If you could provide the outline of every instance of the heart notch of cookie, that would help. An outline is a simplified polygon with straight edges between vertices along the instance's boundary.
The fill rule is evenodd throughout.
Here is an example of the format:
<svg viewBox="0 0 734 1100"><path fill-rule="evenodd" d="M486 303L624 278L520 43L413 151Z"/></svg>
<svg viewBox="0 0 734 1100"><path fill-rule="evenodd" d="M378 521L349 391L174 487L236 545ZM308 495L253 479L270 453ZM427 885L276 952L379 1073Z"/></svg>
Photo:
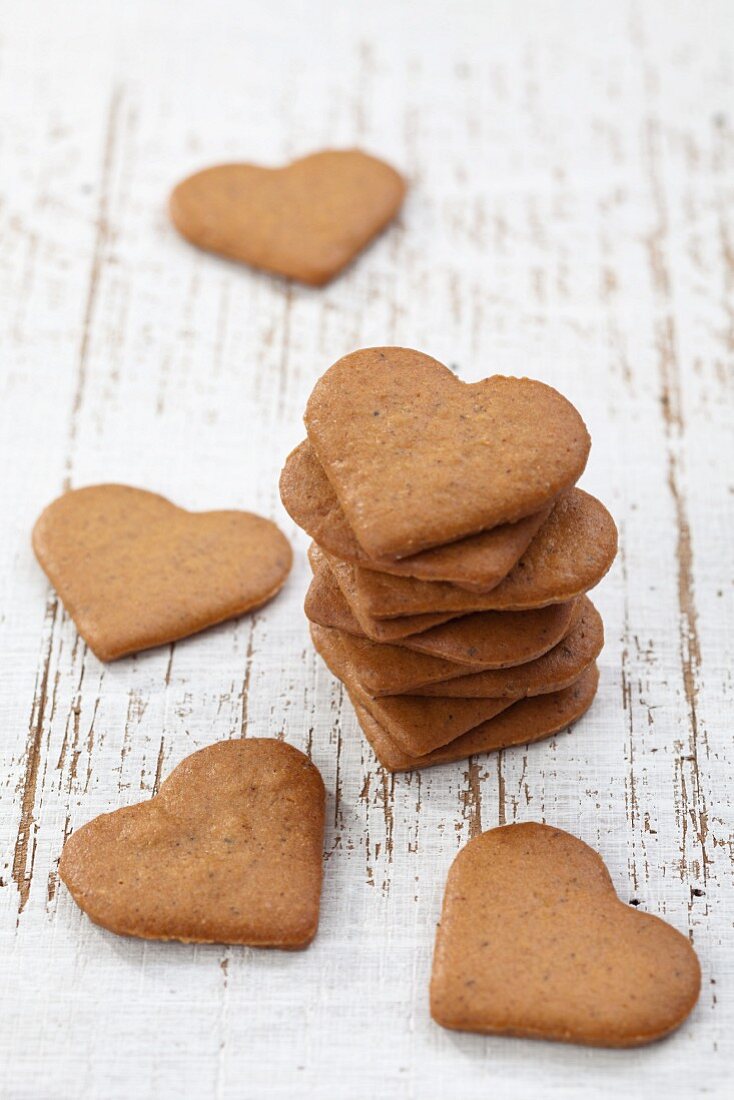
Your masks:
<svg viewBox="0 0 734 1100"><path fill-rule="evenodd" d="M319 771L302 752L277 739L256 738L219 742L192 754L178 765L151 800L99 816L75 831L65 844L58 873L81 909L97 924L115 933L150 939L203 943L221 943L295 949L309 945L318 927L322 873L325 791Z"/></svg>
<svg viewBox="0 0 734 1100"><path fill-rule="evenodd" d="M436 1022L450 1029L554 1040L609 1047L633 1047L657 1040L678 1027L694 1008L700 989L700 966L688 939L659 918L629 907L617 897L607 869L597 853L573 835L545 825L528 823L493 829L475 838L459 853L450 869L436 942L431 983L431 1013Z"/></svg>

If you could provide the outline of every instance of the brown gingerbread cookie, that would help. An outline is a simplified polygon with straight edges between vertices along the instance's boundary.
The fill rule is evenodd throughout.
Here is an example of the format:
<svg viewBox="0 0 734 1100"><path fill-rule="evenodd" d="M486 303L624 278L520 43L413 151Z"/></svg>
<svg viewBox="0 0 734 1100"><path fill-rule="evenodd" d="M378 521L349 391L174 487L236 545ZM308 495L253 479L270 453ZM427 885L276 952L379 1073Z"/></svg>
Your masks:
<svg viewBox="0 0 734 1100"><path fill-rule="evenodd" d="M402 558L539 512L577 481L585 466L591 441L576 409L554 389L534 380L495 376L473 384L463 383L447 368L427 355L405 348L385 347L360 350L339 360L318 381L307 404L305 419L308 437L331 484L350 527L366 554L376 560Z"/></svg>
<svg viewBox="0 0 734 1100"><path fill-rule="evenodd" d="M562 497L525 552L506 578L486 594L470 593L452 584L430 582L385 575L327 555L326 559L356 616L380 620L423 614L429 612L453 614L485 610L525 610L567 601L593 588L610 568L617 551L617 533L615 524L605 507L598 500L581 490L573 489Z"/></svg>
<svg viewBox="0 0 734 1100"><path fill-rule="evenodd" d="M430 995L432 1017L446 1028L614 1047L638 1046L660 1038L678 1027L694 1008L700 989L700 966L688 938L657 917L630 907L618 898L608 871L599 855L579 839L559 829L535 822L493 829L478 836L462 849L449 871L434 956Z"/></svg>
<svg viewBox="0 0 734 1100"><path fill-rule="evenodd" d="M371 629L378 625L395 629L394 645L464 666L464 672L517 665L532 660L548 651L564 637L573 621L577 600L524 612L481 612L464 616L438 617L439 625L431 626L425 622L430 616L407 617L403 619L366 621ZM327 567L318 567L306 597L305 610L310 621L365 639L374 640L374 634L368 636L352 613L344 596ZM404 624L410 626L412 633L405 633Z"/></svg>
<svg viewBox="0 0 734 1100"><path fill-rule="evenodd" d="M416 693L419 688L436 683L444 683L453 677L466 678L470 667L410 650L398 644L376 643L343 631L334 630L347 658L354 669L359 683L368 695L375 697ZM319 633L330 628L318 627Z"/></svg>
<svg viewBox="0 0 734 1100"><path fill-rule="evenodd" d="M373 697L400 694L461 697L521 697L529 693L537 694L547 680L547 691L556 690L572 682L595 657L595 652L584 664L580 663L590 647L582 641L575 641L573 632L585 609L581 601L577 601L567 635L543 656L507 665L507 640L498 653L502 665L489 661L483 670L478 672L469 666L411 650L404 646L379 644L342 632L337 632L361 687ZM525 649L529 639L517 631L516 638ZM566 644L566 656L552 659ZM576 639L584 639L584 629L576 633ZM459 690L452 690L454 681L459 682ZM511 690L511 684L518 684L518 690ZM601 630L601 620L594 624ZM482 685L491 690L477 690Z"/></svg>
<svg viewBox="0 0 734 1100"><path fill-rule="evenodd" d="M352 608L350 604L349 610L361 633L375 641L382 642L400 641L409 636L446 622L456 617L458 613L428 614L401 617L390 620L377 620L360 609ZM333 606L335 595L333 587L336 581L322 551L313 544L309 550L309 559L314 570L314 578L307 594L305 605L307 616L314 621L320 622L320 618L325 614L327 602ZM329 622L324 625L334 625Z"/></svg>
<svg viewBox="0 0 734 1100"><path fill-rule="evenodd" d="M518 666L482 671L459 677L453 677L443 682L427 684L415 690L416 695L463 698L480 697L510 697L519 698L558 691L570 686L599 656L604 644L604 631L601 616L588 598L584 596L577 604L578 611L572 628L562 641L539 658Z"/></svg>
<svg viewBox="0 0 734 1100"><path fill-rule="evenodd" d="M546 652L565 636L576 612L577 601L571 601L527 612L480 612L464 616L401 640L399 644L415 650L465 664L478 671L488 668L510 667L536 658Z"/></svg>
<svg viewBox="0 0 734 1100"><path fill-rule="evenodd" d="M346 561L383 573L429 581L450 582L468 591L485 592L496 586L509 572L525 551L550 512L550 506L513 524L506 524L464 539L396 561L376 562L362 550L347 522L334 492L309 442L304 440L287 458L280 480L281 500L292 518L327 552Z"/></svg>
<svg viewBox="0 0 734 1100"><path fill-rule="evenodd" d="M598 671L596 665L591 665L573 685L561 691L520 700L487 721L453 741L421 757L415 757L403 751L356 697L350 697L362 729L381 765L392 773L416 770L459 761L478 755L546 739L565 729L583 715L593 702L598 684Z"/></svg>
<svg viewBox="0 0 734 1100"><path fill-rule="evenodd" d="M279 740L256 738L215 743L185 758L164 782L153 799L101 815L74 832L64 847L58 871L76 902L92 921L115 933L154 939L201 943L218 942L262 947L301 948L311 943L318 925L322 873L325 791L319 771L302 752Z"/></svg>
<svg viewBox="0 0 734 1100"><path fill-rule="evenodd" d="M281 589L291 568L292 554L288 541L273 522L242 510L190 513L157 494L122 485L104 484L67 492L44 510L33 529L33 548L40 563L87 644L101 660L113 660L127 654L177 640L262 605Z"/></svg>
<svg viewBox="0 0 734 1100"><path fill-rule="evenodd" d="M405 180L388 164L360 150L326 150L309 155L280 168L268 168L245 163L223 164L200 171L179 183L171 194L169 206L172 223L186 239L199 247L317 287L327 282L346 266L366 244L388 224L401 206L405 192Z"/></svg>
<svg viewBox="0 0 734 1100"><path fill-rule="evenodd" d="M338 634L312 625L311 634L314 645L333 674L344 683L352 699L360 703L384 729L395 744L404 752L414 757L423 756L435 749L446 744L491 718L511 704L509 699L430 699L407 695L386 697L374 699L367 694L358 682L354 669L347 657Z"/></svg>

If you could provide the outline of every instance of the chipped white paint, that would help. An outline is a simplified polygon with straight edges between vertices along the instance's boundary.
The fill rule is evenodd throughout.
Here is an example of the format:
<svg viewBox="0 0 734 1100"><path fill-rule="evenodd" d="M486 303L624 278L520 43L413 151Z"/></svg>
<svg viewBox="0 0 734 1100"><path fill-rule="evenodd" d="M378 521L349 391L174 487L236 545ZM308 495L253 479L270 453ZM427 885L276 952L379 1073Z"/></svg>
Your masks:
<svg viewBox="0 0 734 1100"><path fill-rule="evenodd" d="M0 26L0 334L0 443L1 865L0 1092L14 1098L283 1097L544 1097L725 1095L734 1067L732 844L731 634L726 615L733 541L726 517L727 379L734 341L732 4L722 2L510 2L335 3L31 1L5 5ZM585 484L608 504L621 526L621 557L597 595L608 633L598 703L571 734L522 750L393 780L376 766L340 690L311 653L300 605L306 582L305 545L276 500L281 459L301 436L300 413L318 373L349 349L382 342L416 346L454 365L466 380L494 371L531 374L560 387L582 410L595 440ZM603 853L622 896L689 932L702 959L705 984L696 1014L670 1042L627 1054L442 1033L427 1017L427 985L434 927L448 864L476 830L524 818L546 820L580 835ZM322 926L316 943L303 955L147 944L115 938L89 925L55 878L63 837L93 815L150 795L162 775L192 749L240 733L279 734L311 752L330 789ZM296 542L299 558L287 591L265 610L185 643L103 668L85 649L32 559L28 534L38 510L64 487L107 479L149 487L193 508L244 506L278 518ZM192 251L167 226L165 192L186 171L240 156L273 163L321 146L355 144L387 156L414 184L400 222L331 288L309 291Z"/></svg>

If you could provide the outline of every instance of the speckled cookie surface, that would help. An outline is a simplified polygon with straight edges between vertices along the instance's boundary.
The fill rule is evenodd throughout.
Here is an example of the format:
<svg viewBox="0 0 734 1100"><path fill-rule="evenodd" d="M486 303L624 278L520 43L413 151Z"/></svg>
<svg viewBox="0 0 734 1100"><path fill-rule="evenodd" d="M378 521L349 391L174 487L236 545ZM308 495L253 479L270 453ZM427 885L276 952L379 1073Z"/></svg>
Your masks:
<svg viewBox="0 0 734 1100"><path fill-rule="evenodd" d="M539 657L558 643L567 633L575 613L576 601L524 612L484 612L440 619L437 626L425 622L430 616L417 616L391 620L373 620L374 627L396 628L409 623L413 632L403 631L390 640L394 645L462 666L465 673L491 668L498 668L521 664ZM305 609L310 621L365 639L375 640L383 646L387 640L368 635L353 614L345 597L327 566L318 566L306 598Z"/></svg>
<svg viewBox="0 0 734 1100"><path fill-rule="evenodd" d="M320 772L302 752L279 740L256 738L215 743L187 757L172 772L153 799L97 817L74 832L64 847L58 872L78 905L94 922L115 933L152 939L241 944L264 947L303 948L312 940L317 930L321 889L325 794Z"/></svg>
<svg viewBox="0 0 734 1100"><path fill-rule="evenodd" d="M521 612L481 612L463 616L419 634L403 639L399 643L419 652L427 653L464 664L476 670L509 667L532 660L546 652L565 636L575 614L576 600L531 611Z"/></svg>
<svg viewBox="0 0 734 1100"><path fill-rule="evenodd" d="M312 625L311 634L314 645L333 674L344 682L352 698L357 700L371 714L403 752L415 757L422 756L458 737L498 714L509 705L509 701L502 699L430 699L407 695L372 698L363 690L337 633Z"/></svg>
<svg viewBox="0 0 734 1100"><path fill-rule="evenodd" d="M401 577L412 577L426 581L446 581L469 591L487 592L506 576L522 555L550 512L550 506L513 524L505 524L488 531L396 561L375 561L364 552L351 530L330 484L309 442L305 441L289 455L281 475L280 488L282 502L293 519L327 552L339 558L376 571Z"/></svg>
<svg viewBox="0 0 734 1100"><path fill-rule="evenodd" d="M453 584L435 583L381 574L328 555L327 561L356 614L381 619L434 612L461 613L484 610L525 610L567 601L594 587L603 577L613 562L617 547L617 531L611 516L598 500L581 490L573 489L559 501L523 555L505 579L487 593L470 593Z"/></svg>
<svg viewBox="0 0 734 1100"><path fill-rule="evenodd" d="M570 628L561 641L540 657L512 666L474 671L465 666L411 650L399 645L379 645L343 632L338 632L341 642L362 688L371 696L402 694L459 698L507 697L517 698L561 690L573 683L598 656L603 646L604 635L601 617L588 599L579 600Z"/></svg>
<svg viewBox="0 0 734 1100"><path fill-rule="evenodd" d="M355 149L320 151L276 169L243 163L225 164L202 170L179 183L170 196L170 217L181 234L196 246L257 267L318 286L332 278L395 216L404 198L405 182L393 168L381 160Z"/></svg>
<svg viewBox="0 0 734 1100"><path fill-rule="evenodd" d="M436 625L445 623L458 615L458 613L423 614L384 620L375 619L361 607L352 606L348 599L350 576L343 571L338 583L322 551L313 543L308 554L314 573L314 579L307 595L305 605L306 613L312 621L321 622L321 616L325 610L324 590L328 589L330 603L334 603L334 584L338 588L349 607L350 614L364 635L377 642L387 642L400 641L409 636L426 630ZM324 625L333 625L328 622Z"/></svg>
<svg viewBox="0 0 734 1100"><path fill-rule="evenodd" d="M351 530L367 555L374 559L402 558L537 513L575 483L585 467L591 441L577 410L554 389L533 380L496 376L469 385L458 380L450 370L432 358L410 349L386 347L358 350L335 363L315 385L304 418L310 443L334 490Z"/></svg>
<svg viewBox="0 0 734 1100"><path fill-rule="evenodd" d="M369 695L374 696L415 693L421 687L447 681L454 677L465 678L469 670L467 666L411 650L398 644L374 643L367 639L337 630L340 641L361 685Z"/></svg>
<svg viewBox="0 0 734 1100"><path fill-rule="evenodd" d="M517 666L500 669L491 669L424 685L415 689L417 695L463 698L480 697L507 697L520 698L559 691L573 684L598 657L604 645L604 631L601 616L588 598L579 599L571 630L559 643L539 658Z"/></svg>
<svg viewBox="0 0 734 1100"><path fill-rule="evenodd" d="M546 825L529 823L496 828L473 839L457 856L449 872L434 955L430 997L432 1018L447 1028L613 1047L637 1046L662 1037L680 1025L694 1007L700 988L700 966L688 938L658 918L630 907L618 898L601 856L576 837Z"/></svg>
<svg viewBox="0 0 734 1100"><path fill-rule="evenodd" d="M33 547L39 561L86 642L101 660L113 660L123 655L177 640L261 605L275 595L284 584L293 562L289 543L274 523L255 514L238 511L190 513L159 495L123 485L104 484L68 492L44 509L33 530Z"/></svg>
<svg viewBox="0 0 734 1100"><path fill-rule="evenodd" d="M404 752L363 705L357 695L350 697L362 729L380 763L390 772L411 771L450 763L517 745L522 745L549 738L565 729L583 715L593 701L598 683L598 670L593 664L573 685L559 692L541 695L516 702L496 716L451 742L421 757L414 757Z"/></svg>

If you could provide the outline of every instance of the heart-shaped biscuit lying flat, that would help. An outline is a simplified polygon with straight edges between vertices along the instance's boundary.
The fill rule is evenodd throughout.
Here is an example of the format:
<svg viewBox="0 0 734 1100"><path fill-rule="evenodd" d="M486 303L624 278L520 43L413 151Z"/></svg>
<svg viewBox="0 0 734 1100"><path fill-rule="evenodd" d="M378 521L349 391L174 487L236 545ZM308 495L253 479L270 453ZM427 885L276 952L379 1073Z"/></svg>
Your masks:
<svg viewBox="0 0 734 1100"><path fill-rule="evenodd" d="M261 605L279 592L291 568L292 555L289 543L273 522L251 513L236 511L190 513L155 493L110 483L68 492L46 508L33 529L33 546L38 559L87 644L101 660L113 660L130 653L174 641Z"/></svg>
<svg viewBox="0 0 734 1100"><path fill-rule="evenodd" d="M404 623L411 623L414 632L376 642L384 649L386 640L395 644L387 646L389 662L393 647L405 648L443 661L439 668L433 663L421 667L421 674L432 678L437 671L447 672L446 663L451 662L458 666L457 673L464 675L473 671L519 665L539 657L558 643L570 629L577 602L569 601L533 611L521 612L486 612L448 618L448 622L439 619L439 624L416 633L416 625L432 617L418 616L374 622L385 627L397 627ZM375 640L362 630L328 567L318 568L306 597L305 610L310 621L322 626L335 629L364 640Z"/></svg>
<svg viewBox="0 0 734 1100"><path fill-rule="evenodd" d="M64 847L58 872L78 905L94 922L113 932L151 939L240 944L265 947L300 948L311 942L317 930L321 887L325 794L320 772L302 752L279 740L257 738L216 743L191 755L176 767L153 799L97 817L73 833Z"/></svg>
<svg viewBox="0 0 734 1100"><path fill-rule="evenodd" d="M170 216L178 231L193 244L259 268L314 285L322 285L338 273L396 215L405 195L405 182L399 174L385 162L357 150L326 150L301 158L284 167L272 169L244 163L226 164L205 169L185 179L173 191L170 200Z"/></svg>
<svg viewBox="0 0 734 1100"><path fill-rule="evenodd" d="M487 593L470 593L453 584L435 583L386 575L325 555L328 562L356 615L380 619L422 614L429 612L462 613L484 610L525 610L567 601L593 588L610 568L617 551L617 529L607 509L595 498L579 489L573 489L559 500L525 552L506 578Z"/></svg>
<svg viewBox="0 0 734 1100"><path fill-rule="evenodd" d="M485 592L495 587L509 572L522 555L550 513L550 506L513 524L504 524L488 531L393 562L377 562L367 556L352 533L333 490L309 442L305 440L288 456L280 480L281 499L290 516L327 552L336 557L378 572L428 581L446 581L472 592Z"/></svg>
<svg viewBox="0 0 734 1100"><path fill-rule="evenodd" d="M598 684L598 669L593 664L573 685L561 691L522 700L513 704L493 718L447 744L421 757L416 757L404 752L355 696L350 695L359 723L377 758L384 768L392 773L416 770L454 762L478 755L546 739L565 729L583 715L593 702Z"/></svg>
<svg viewBox="0 0 734 1100"><path fill-rule="evenodd" d="M449 872L435 950L431 986L431 1014L438 1023L448 1028L612 1047L637 1046L660 1038L679 1026L695 1006L700 987L700 964L687 938L659 918L629 907L617 897L609 874L599 855L576 837L545 825L530 823L496 828L473 839L457 856Z"/></svg>
<svg viewBox="0 0 734 1100"><path fill-rule="evenodd" d="M345 684L352 699L360 703L384 729L394 743L404 752L412 756L423 756L437 748L446 744L498 714L513 702L506 699L430 699L407 695L372 698L361 687L337 632L312 625L310 629L314 645L332 673Z"/></svg>
<svg viewBox="0 0 734 1100"><path fill-rule="evenodd" d="M573 683L601 652L604 638L601 616L585 596L576 605L571 626L562 640L544 655L520 664L468 673L465 667L398 646L380 645L340 632L340 639L362 688L372 697L401 694L448 698L518 698L561 690Z"/></svg>
<svg viewBox="0 0 734 1100"><path fill-rule="evenodd" d="M584 424L574 407L555 390L537 381L495 376L470 385L459 381L450 370L432 358L410 349L386 347L360 350L338 361L318 381L306 406L305 421L309 439L334 490L349 525L366 554L375 560L401 558L539 512L575 483L585 467L591 442Z"/></svg>
<svg viewBox="0 0 734 1100"><path fill-rule="evenodd" d="M490 669L423 686L415 690L415 694L425 696L439 696L445 698L503 697L520 698L559 691L571 685L599 656L604 644L604 630L601 616L588 598L583 596L578 602L573 627L561 642L539 658L521 665L502 669Z"/></svg>

